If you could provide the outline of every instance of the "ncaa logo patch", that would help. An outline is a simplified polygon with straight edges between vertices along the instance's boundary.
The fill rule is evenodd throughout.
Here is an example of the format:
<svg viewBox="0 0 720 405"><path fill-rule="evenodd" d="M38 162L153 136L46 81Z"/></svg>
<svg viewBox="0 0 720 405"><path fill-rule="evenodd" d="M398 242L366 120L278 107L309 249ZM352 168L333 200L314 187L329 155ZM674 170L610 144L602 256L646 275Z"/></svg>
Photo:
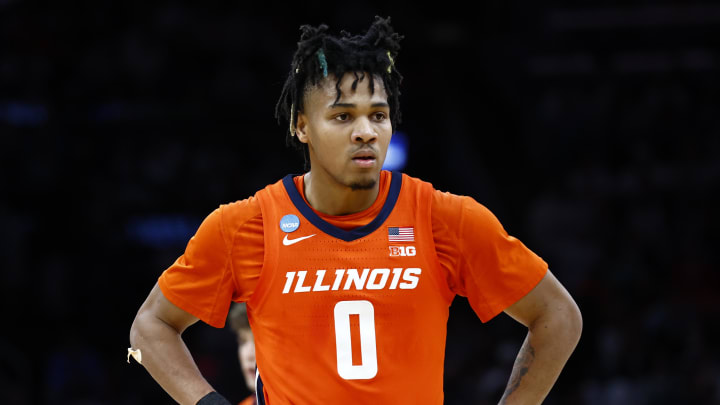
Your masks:
<svg viewBox="0 0 720 405"><path fill-rule="evenodd" d="M279 224L280 228L283 232L289 233L293 232L299 228L300 223L299 218L295 215L289 214L282 217Z"/></svg>

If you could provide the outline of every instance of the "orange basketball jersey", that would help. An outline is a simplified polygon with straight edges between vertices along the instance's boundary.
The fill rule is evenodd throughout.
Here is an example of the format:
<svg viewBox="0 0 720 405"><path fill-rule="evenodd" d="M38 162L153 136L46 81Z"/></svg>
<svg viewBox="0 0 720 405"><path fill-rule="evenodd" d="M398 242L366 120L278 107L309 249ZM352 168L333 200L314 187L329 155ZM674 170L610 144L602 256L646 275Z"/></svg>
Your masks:
<svg viewBox="0 0 720 405"><path fill-rule="evenodd" d="M443 400L443 370L448 309L454 296L441 269L434 246L431 219L432 185L399 173L393 173L389 192L380 214L367 225L349 231L333 226L319 217L305 201L289 176L257 193L263 216L265 258L259 282L248 304L249 320L256 339L256 355L263 396L267 404L441 404Z"/></svg>

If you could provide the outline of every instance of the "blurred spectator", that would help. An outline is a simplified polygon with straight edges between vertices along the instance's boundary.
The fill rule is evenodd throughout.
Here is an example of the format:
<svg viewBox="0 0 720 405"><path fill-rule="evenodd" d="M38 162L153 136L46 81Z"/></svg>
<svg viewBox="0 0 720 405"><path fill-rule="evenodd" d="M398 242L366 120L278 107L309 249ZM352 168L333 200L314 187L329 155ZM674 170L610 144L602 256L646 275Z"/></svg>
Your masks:
<svg viewBox="0 0 720 405"><path fill-rule="evenodd" d="M231 327L237 338L238 350L237 348L238 357L244 381L248 389L252 394L239 403L239 405L257 405L255 392L256 366L254 337L248 321L247 312L245 303L235 303L231 309L228 318Z"/></svg>

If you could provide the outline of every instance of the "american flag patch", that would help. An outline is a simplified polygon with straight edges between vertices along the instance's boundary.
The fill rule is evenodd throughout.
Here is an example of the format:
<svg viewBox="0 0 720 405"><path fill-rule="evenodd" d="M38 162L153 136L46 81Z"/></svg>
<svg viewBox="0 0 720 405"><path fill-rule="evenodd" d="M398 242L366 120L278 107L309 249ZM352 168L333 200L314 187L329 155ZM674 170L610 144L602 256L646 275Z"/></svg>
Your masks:
<svg viewBox="0 0 720 405"><path fill-rule="evenodd" d="M414 242L414 227L388 227L388 238L389 242Z"/></svg>

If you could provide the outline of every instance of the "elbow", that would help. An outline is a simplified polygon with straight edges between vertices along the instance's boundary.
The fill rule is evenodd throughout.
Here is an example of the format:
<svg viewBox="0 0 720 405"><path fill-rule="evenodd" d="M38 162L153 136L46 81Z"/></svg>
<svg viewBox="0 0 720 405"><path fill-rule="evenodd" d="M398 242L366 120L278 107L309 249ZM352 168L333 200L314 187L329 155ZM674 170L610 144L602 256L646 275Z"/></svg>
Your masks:
<svg viewBox="0 0 720 405"><path fill-rule="evenodd" d="M547 332L553 335L556 342L563 342L563 344L574 349L577 345L581 337L583 326L583 320L581 312L575 301L570 298L558 303L554 308L554 310L546 312L537 322L533 322L529 328L532 333L542 333Z"/></svg>
<svg viewBox="0 0 720 405"><path fill-rule="evenodd" d="M138 321L137 316L130 327L129 337L130 345L133 348L137 347L137 344L139 340L139 334L140 336Z"/></svg>
<svg viewBox="0 0 720 405"><path fill-rule="evenodd" d="M129 339L131 348L137 348L141 345L143 338L142 340L144 325L144 318L141 311L136 316L130 328Z"/></svg>
<svg viewBox="0 0 720 405"><path fill-rule="evenodd" d="M567 315L565 320L566 326L565 328L569 337L574 343L575 346L579 341L582 334L583 324L583 319L582 314L579 308L576 303L572 300L567 311Z"/></svg>

